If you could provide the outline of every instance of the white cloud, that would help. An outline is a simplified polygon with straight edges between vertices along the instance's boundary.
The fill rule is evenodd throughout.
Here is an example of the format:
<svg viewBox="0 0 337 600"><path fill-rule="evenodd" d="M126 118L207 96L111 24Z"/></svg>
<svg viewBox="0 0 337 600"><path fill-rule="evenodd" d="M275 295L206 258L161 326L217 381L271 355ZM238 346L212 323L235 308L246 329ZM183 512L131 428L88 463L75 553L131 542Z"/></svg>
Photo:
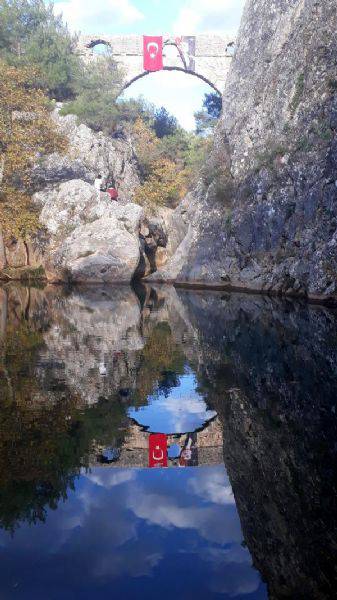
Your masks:
<svg viewBox="0 0 337 600"><path fill-rule="evenodd" d="M86 33L104 33L104 28L113 23L114 27L119 27L136 23L144 18L142 12L128 0L96 0L93 2L84 2L81 0L66 0L55 4L55 13L63 13L64 20L67 22L71 30Z"/></svg>
<svg viewBox="0 0 337 600"><path fill-rule="evenodd" d="M239 25L244 4L246 0L188 0L183 3L173 27L175 33L183 35L198 33L226 33L235 35Z"/></svg>

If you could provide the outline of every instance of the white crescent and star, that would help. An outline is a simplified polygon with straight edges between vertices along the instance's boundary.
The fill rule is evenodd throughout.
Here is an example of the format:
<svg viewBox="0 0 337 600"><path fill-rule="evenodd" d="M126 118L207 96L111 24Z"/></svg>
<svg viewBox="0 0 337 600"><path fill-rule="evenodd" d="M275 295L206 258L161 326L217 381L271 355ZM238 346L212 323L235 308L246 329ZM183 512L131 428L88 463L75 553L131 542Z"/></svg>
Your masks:
<svg viewBox="0 0 337 600"><path fill-rule="evenodd" d="M154 59L158 53L159 49L159 47L158 43L154 42L151 42L147 44L147 51L152 59ZM150 49L153 48L153 50Z"/></svg>

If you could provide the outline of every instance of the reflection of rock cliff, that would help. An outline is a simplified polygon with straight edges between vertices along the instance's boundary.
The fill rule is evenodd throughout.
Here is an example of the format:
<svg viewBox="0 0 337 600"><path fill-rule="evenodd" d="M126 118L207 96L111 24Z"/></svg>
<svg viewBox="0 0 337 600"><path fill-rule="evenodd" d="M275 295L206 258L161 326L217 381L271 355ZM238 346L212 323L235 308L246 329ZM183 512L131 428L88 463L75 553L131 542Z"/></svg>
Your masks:
<svg viewBox="0 0 337 600"><path fill-rule="evenodd" d="M7 287L0 295L0 333L4 338L9 320L16 327L22 316L39 328L38 359L26 377L34 375L34 397L46 402L69 395L76 398L82 411L88 403L87 418L92 414L96 426L86 432L85 452L93 441L95 448L122 448L120 464L129 466L133 459L138 466L144 462L144 435L139 436L139 428L127 429L125 410L137 390L140 403L162 379L165 368L180 369L184 357L194 371L199 383L198 389L211 409L217 410L223 430L224 461L228 470L240 515L245 538L257 567L267 582L271 598L328 599L334 595L336 543L335 536L337 516L335 483L337 458L336 386L337 372L336 312L303 304L244 295L230 295L218 293L177 291L173 288L141 289L138 297L128 288L78 291L67 296L56 290L32 291ZM116 412L113 427L107 429L102 440L101 429L110 414L104 412L110 405ZM70 436L82 430L77 423Z"/></svg>
<svg viewBox="0 0 337 600"><path fill-rule="evenodd" d="M97 291L89 289L82 293L77 291L67 298L56 298L53 304L53 322L44 337L45 349L41 357L42 367L39 374L41 378L51 378L56 382L65 384L73 393L78 393L85 405L97 402L100 397L108 397L123 388L134 389L137 366L137 353L144 345L140 329L140 308L136 295L127 287L120 289L105 289ZM51 363L51 368L46 370L44 366Z"/></svg>
<svg viewBox="0 0 337 600"><path fill-rule="evenodd" d="M180 293L188 308L190 320L198 329L201 345L200 378L209 402L221 415L224 431L224 459L230 478L242 523L244 535L256 565L268 584L271 598L333 598L336 578L335 566L337 509L336 504L336 441L337 427L336 412L337 348L335 336L337 318L335 313L305 305L271 301L262 298Z"/></svg>

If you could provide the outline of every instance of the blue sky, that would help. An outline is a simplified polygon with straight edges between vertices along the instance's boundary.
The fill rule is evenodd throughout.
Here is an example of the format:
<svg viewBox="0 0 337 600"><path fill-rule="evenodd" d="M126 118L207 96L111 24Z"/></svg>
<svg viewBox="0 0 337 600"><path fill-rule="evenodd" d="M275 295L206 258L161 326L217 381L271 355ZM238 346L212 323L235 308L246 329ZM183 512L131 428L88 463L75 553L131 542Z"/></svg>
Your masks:
<svg viewBox="0 0 337 600"><path fill-rule="evenodd" d="M62 12L71 30L84 33L126 34L130 33L154 35L176 34L187 35L198 33L229 33L236 34L245 0L94 0L90 2L86 0L55 0L55 12ZM164 105L171 113L175 114L184 127L192 129L194 125L193 113L201 107L204 93L210 91L209 87L194 77L175 72L161 72L147 77L134 84L127 92L127 97L135 97L142 95L148 100L159 106Z"/></svg>

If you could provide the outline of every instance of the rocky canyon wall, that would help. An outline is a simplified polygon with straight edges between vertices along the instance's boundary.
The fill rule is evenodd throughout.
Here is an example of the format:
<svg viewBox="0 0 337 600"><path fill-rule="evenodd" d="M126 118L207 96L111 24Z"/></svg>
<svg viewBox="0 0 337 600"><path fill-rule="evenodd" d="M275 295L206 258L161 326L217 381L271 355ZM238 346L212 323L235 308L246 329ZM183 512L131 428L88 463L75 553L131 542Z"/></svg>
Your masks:
<svg viewBox="0 0 337 600"><path fill-rule="evenodd" d="M248 0L244 12L235 55L224 92L222 117L216 136L213 153L197 188L176 211L172 221L175 237L172 258L162 271L152 277L163 280L209 284L320 298L336 297L337 287L337 41L337 9L335 0Z"/></svg>

